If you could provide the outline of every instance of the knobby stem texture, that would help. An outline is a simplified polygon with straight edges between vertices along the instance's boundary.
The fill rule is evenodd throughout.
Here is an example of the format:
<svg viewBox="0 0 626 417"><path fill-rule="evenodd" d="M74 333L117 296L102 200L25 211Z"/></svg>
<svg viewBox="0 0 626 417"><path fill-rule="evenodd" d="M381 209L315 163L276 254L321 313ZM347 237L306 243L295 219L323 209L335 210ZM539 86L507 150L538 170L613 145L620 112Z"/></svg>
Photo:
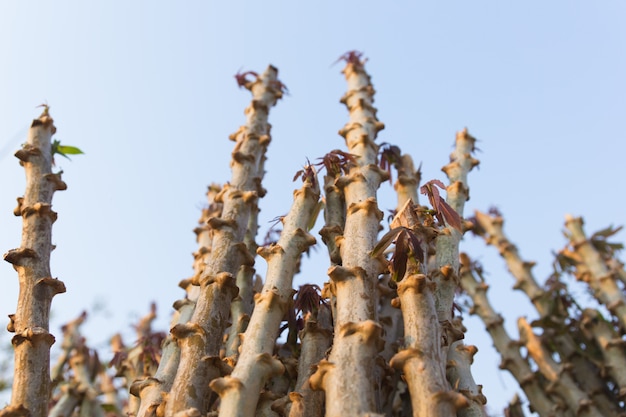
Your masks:
<svg viewBox="0 0 626 417"><path fill-rule="evenodd" d="M324 389L326 397L326 416L357 415L376 412L378 395L375 378L376 358L382 348L381 327L377 321L378 292L377 288L378 276L382 270L381 261L369 255L376 243L382 212L378 209L376 194L381 181L388 175L377 166L378 145L374 143L377 133L385 126L376 119L376 110L373 106L374 88L361 60L351 59L343 70L349 89L341 101L348 107L350 120L340 132L345 139L349 152L357 159L346 176L339 177L335 184L343 189L347 211L343 236L335 240L339 247L342 264L330 267L331 291L336 299L333 347L328 360L322 361L311 380L312 387Z"/></svg>
<svg viewBox="0 0 626 417"><path fill-rule="evenodd" d="M230 138L237 143L232 154L232 178L222 191L223 211L221 217L209 219L208 223L214 231L211 254L205 270L197 283L201 288L194 312L188 323L175 325L171 330L181 347L180 364L169 395L166 400L165 414L169 416L192 408L206 414L213 397L209 388L210 381L223 375L224 371L219 355L224 332L229 323L231 301L238 293L235 277L242 265L252 266L254 261L243 241L256 200L262 194L260 165L270 141L270 126L267 121L269 110L282 96L281 84L277 79L277 69L271 66L254 80L244 84L251 92L254 98L246 110L247 122Z"/></svg>
<svg viewBox="0 0 626 417"><path fill-rule="evenodd" d="M544 331L552 346L567 365L566 367L585 391L589 393L599 408L609 414L613 402L607 398L604 388L605 384L597 369L596 365L581 353L579 346L579 341L575 340L572 332L556 331L553 325L566 327L566 321L567 317L557 313L561 304L550 292L543 289L538 283L532 272L534 262L523 260L514 244L508 238L503 231L504 221L500 215L490 215L478 211L474 214L478 225L477 231L482 234L487 244L494 246L505 260L509 270L516 280L513 288L523 291L532 303L539 315L539 322L553 323Z"/></svg>
<svg viewBox="0 0 626 417"><path fill-rule="evenodd" d="M535 410L541 416L546 416L557 411L553 409L554 401L549 396L538 375L533 372L529 363L520 353L518 344L508 334L503 326L504 320L492 307L486 295L488 288L487 284L478 280L474 275L471 261L467 255L461 254L461 283L463 290L472 298L473 306L469 313L478 315L484 322L497 350L502 358L500 367L509 371L520 383L521 387Z"/></svg>
<svg viewBox="0 0 626 417"><path fill-rule="evenodd" d="M49 317L51 302L54 295L65 292L65 285L59 280L51 277L50 268L50 254L53 248L51 241L52 225L58 216L52 209L52 200L55 190L66 190L66 185L61 179L60 173L52 173L53 157L51 147L51 138L56 130L46 107L42 115L33 121L29 130L27 141L15 155L24 168L26 176L26 187L24 196L19 198L14 214L22 217L23 221L21 246L6 253L3 258L14 266L19 278L19 293L16 313L10 316L9 331L15 333L12 342L15 353L15 367L11 403L3 412L13 411L27 413L34 417L47 416L50 393L50 347L56 339L49 332Z"/></svg>
<svg viewBox="0 0 626 417"><path fill-rule="evenodd" d="M186 298L178 300L173 304L176 312L172 319L172 327L180 323L186 323L190 320L199 292L199 287L192 284L204 271L211 249L213 237L213 231L208 224L209 218L220 217L222 212L222 202L215 199L222 189L220 185L213 184L208 187L207 194L207 205L203 210L198 222L200 226L194 229L198 246L198 250L194 254L194 261L193 265L194 275L191 279L185 279L179 285L187 291ZM163 403L164 394L170 390L179 364L180 356L180 347L170 332L163 343L161 359L157 370L154 375L145 377L134 381L130 388L130 394L140 398L140 405L136 416L141 417L152 417L157 414L157 410Z"/></svg>
<svg viewBox="0 0 626 417"><path fill-rule="evenodd" d="M272 376L284 373L284 367L278 359L272 357L281 322L289 307L293 297L292 282L302 253L315 243L315 238L306 231L320 195L317 177L306 180L302 188L294 193L294 202L288 215L282 219L283 227L278 243L269 246L259 248L258 252L268 263L265 285L261 293L255 297L256 304L242 342L239 357L231 375L213 381L210 386L221 396L220 416L244 417L254 415L259 396L266 381Z"/></svg>

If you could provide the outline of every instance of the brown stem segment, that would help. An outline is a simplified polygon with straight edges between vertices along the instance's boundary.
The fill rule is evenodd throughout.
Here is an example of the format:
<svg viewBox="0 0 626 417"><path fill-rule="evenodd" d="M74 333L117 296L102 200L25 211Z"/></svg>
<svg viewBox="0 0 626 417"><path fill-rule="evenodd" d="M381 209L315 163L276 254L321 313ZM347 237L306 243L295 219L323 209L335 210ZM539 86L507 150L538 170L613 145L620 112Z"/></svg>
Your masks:
<svg viewBox="0 0 626 417"><path fill-rule="evenodd" d="M586 356L581 354L579 344L573 337L572 333L568 331L554 331L557 327L566 328L565 317L557 313L555 309L558 305L553 297L538 284L532 272L535 262L524 261L520 256L516 247L505 235L503 229L504 219L500 216L494 216L476 211L475 216L477 223L477 233L482 234L487 243L497 248L506 262L510 272L515 277L516 282L513 288L523 291L528 297L538 312L541 321L553 324L544 328L545 337L549 337L551 344L557 351L562 359L567 365L578 384L583 388L585 392L589 392L594 401L600 406L608 403L604 394L604 382L597 371L597 367ZM574 257L577 255L567 251L568 256ZM580 270L581 263L578 268Z"/></svg>
<svg viewBox="0 0 626 417"><path fill-rule="evenodd" d="M343 238L335 240L339 245L342 265L333 265L329 271L336 300L335 330L333 348L328 361L322 361L317 371L311 378L312 388L323 388L326 394L326 416L358 415L377 411L375 371L375 359L382 346L381 333L383 328L376 322L378 301L377 279L382 268L379 260L369 255L375 245L382 213L378 208L376 197L378 187L387 174L377 166L378 145L374 143L377 133L385 126L376 119L376 110L373 106L374 89L357 52L351 52L346 59L348 63L343 72L348 84L348 90L342 101L349 110L350 120L340 132L345 139L349 153L355 156L356 162L350 169L348 175L338 179L336 185L343 187L347 212Z"/></svg>
<svg viewBox="0 0 626 417"><path fill-rule="evenodd" d="M219 185L211 184L207 191L207 205L203 210L198 222L200 226L194 229L199 249L194 254L193 270L195 275L191 278L183 280L179 285L187 291L186 298L177 301L173 304L176 312L172 320L172 326L182 323L186 323L190 320L199 292L199 287L191 284L197 282L204 270L211 251L213 236L213 231L207 223L210 218L222 216L222 202L215 200L223 188ZM180 348L171 332L162 344L162 356L155 374L135 381L130 388L130 393L135 396L140 397L140 406L136 417L154 417L160 412L159 408L163 408L163 397L170 389L173 383L180 360Z"/></svg>
<svg viewBox="0 0 626 417"><path fill-rule="evenodd" d="M259 395L265 383L270 377L283 373L284 367L278 359L272 357L281 322L286 313L293 296L292 283L301 254L315 243L315 238L306 232L313 210L319 199L319 190L317 179L314 175L311 179L306 181L303 187L294 193L294 202L288 215L282 219L284 226L279 240L275 245L259 248L258 253L266 259L268 264L266 282L261 293L256 297L256 304L247 329L244 335L237 363L231 375L213 381L210 387L220 395L221 401L219 414L223 416L242 417L253 415L257 406Z"/></svg>
<svg viewBox="0 0 626 417"><path fill-rule="evenodd" d="M214 231L211 256L200 282L200 292L193 315L188 323L175 325L171 331L180 343L181 349L180 365L166 404L166 415L173 415L180 411L193 409L206 414L211 400L209 382L222 375L219 357L224 332L229 323L231 302L238 292L235 282L235 277L241 265L251 266L254 262L243 242L254 204L261 192L261 181L259 167L270 141L268 118L269 109L282 97L282 85L277 79L277 69L270 66L264 73L245 85L253 94L252 104L246 109L247 123L230 137L237 143L232 154L232 179L223 191L223 212L221 218L211 218L208 223Z"/></svg>
<svg viewBox="0 0 626 417"><path fill-rule="evenodd" d="M42 417L47 415L50 392L50 347L56 339L49 333L49 317L51 301L54 295L65 292L65 285L59 280L51 277L50 268L50 254L53 247L51 241L52 225L58 216L52 209L52 198L55 191L67 189L59 174L52 173L52 162L51 139L56 130L46 107L41 116L32 122L26 143L15 155L25 169L26 179L26 187L24 197L18 199L18 206L13 213L23 218L22 239L20 248L11 250L4 255L4 259L13 265L19 276L19 295L16 314L10 316L9 330L15 333L12 342L15 352L15 367L11 403L8 409L25 409L34 417Z"/></svg>
<svg viewBox="0 0 626 417"><path fill-rule="evenodd" d="M582 391L572 378L567 367L557 364L542 343L539 337L534 334L530 325L524 317L518 318L518 326L520 333L520 341L525 344L528 353L535 363L544 377L550 382L550 391L561 397L566 404L568 408L574 412L576 416L595 416L606 415L596 408L596 405L592 402L584 391Z"/></svg>
<svg viewBox="0 0 626 417"><path fill-rule="evenodd" d="M494 346L502 358L500 368L508 370L518 382L532 405L533 409L541 416L548 416L555 412L554 408L554 402L546 392L545 386L541 385L541 380L532 370L528 361L522 357L519 348L519 343L510 338L503 325L504 319L492 307L487 297L488 284L478 280L474 275L470 258L466 254L461 254L461 285L463 289L472 299L473 305L469 313L478 315L484 323L494 342Z"/></svg>
<svg viewBox="0 0 626 417"><path fill-rule="evenodd" d="M596 250L592 244L587 238L583 230L583 222L582 218L568 215L566 219L565 225L569 233L570 243L574 251L581 263L585 266L587 272L584 279L589 285L593 292L594 297L601 303L605 305L608 309L619 321L622 329L626 330L626 297L616 283L616 277L607 266L598 250Z"/></svg>
<svg viewBox="0 0 626 417"><path fill-rule="evenodd" d="M458 274L459 270L459 245L462 235L459 231L448 225L436 238L436 268L433 277L437 284L436 293L436 300L438 319L444 326L443 330L444 344L444 351L455 341L447 331L451 327L444 324L452 321L453 304L454 298L459 282ZM450 157L450 162L442 168L448 177L450 184L447 188L447 202L462 218L465 203L469 198L469 187L467 179L468 173L480 162L471 156L475 149L476 139L470 135L466 128L462 131L457 133L455 148Z"/></svg>

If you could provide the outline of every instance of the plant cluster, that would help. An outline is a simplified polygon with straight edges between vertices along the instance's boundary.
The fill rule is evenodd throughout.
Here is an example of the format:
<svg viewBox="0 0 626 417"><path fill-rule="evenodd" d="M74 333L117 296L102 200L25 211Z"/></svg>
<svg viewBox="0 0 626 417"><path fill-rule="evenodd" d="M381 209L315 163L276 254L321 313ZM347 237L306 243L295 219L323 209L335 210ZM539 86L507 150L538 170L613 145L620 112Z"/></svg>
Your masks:
<svg viewBox="0 0 626 417"><path fill-rule="evenodd" d="M443 168L448 183L435 178L421 185L421 172L398 146L375 141L383 126L373 105L375 92L361 52L351 51L338 58L345 63L346 93L341 100L349 112L349 120L339 132L347 144L344 150L335 149L296 173L293 180L300 182L288 212L278 218L260 247L257 243L259 201L266 193L262 186L267 149L271 141L268 113L287 91L271 65L262 73L249 71L235 75L238 86L251 92L252 100L246 111L246 123L233 133L232 178L224 185L211 184L196 232L198 249L194 256L194 276L179 282L185 296L177 301L168 333L152 330L156 306L136 325L137 341L127 346L118 335L112 338L113 359L105 365L80 333L86 313L64 326L58 362L50 368L50 347L55 341L48 328L52 296L66 289L61 281L51 278L50 267L53 192L66 189L59 173L53 173L54 155L81 154L80 150L51 139L56 130L48 108L31 125L27 142L16 154L26 172L27 186L14 213L24 219L22 245L3 256L18 272L20 283L18 306L9 326L15 353L12 399L0 416L137 416L141 417L252 416L486 416L485 397L470 370L477 348L463 343L465 331L457 304L460 291L470 300L471 312L481 317L502 357L502 366L517 379L528 401L528 410L543 416L616 416L624 414L626 354L624 348L626 271L616 255L622 246L608 240L619 230L611 227L586 238L580 218L566 218L568 244L556 257L554 273L542 287L503 232L503 216L496 210L464 218L464 205L469 196L468 173L480 163L474 157L476 139L465 130L458 133L450 160ZM482 266L458 250L462 238L469 230L499 250L516 280L515 288L526 293L540 317L532 323L519 319L519 341L505 333L502 318L489 304ZM311 232L322 209L324 225L319 232L328 252L328 281L322 286L310 284L293 289L293 276L299 272L301 256L317 243ZM377 190L386 180L392 181L392 170L397 171L393 185L397 196L389 231L378 237L383 228ZM585 308L568 290L568 275L586 284L597 301L596 308ZM505 412L511 417L526 414L518 397ZM258 255L266 260L267 268L261 279L256 261ZM419 204L419 192L426 197L428 204Z"/></svg>

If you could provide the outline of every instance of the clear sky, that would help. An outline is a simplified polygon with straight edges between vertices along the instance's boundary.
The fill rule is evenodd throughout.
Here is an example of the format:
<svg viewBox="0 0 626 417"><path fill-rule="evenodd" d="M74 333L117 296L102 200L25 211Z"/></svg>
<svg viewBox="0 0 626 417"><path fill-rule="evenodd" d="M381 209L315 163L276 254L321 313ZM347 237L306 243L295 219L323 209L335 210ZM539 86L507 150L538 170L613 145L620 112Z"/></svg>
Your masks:
<svg viewBox="0 0 626 417"><path fill-rule="evenodd" d="M159 304L160 326L166 329L172 302L184 295L176 283L191 275L196 227L207 184L229 180L230 135L244 122L243 110L251 96L237 87L233 76L239 69L261 71L270 63L280 68L280 77L291 93L269 115L273 126L260 223L265 231L271 219L286 212L291 204L292 175L306 162L345 145L337 132L347 120L347 110L337 101L346 91L340 65L331 65L346 50L363 50L377 93L378 116L386 125L378 141L396 144L423 164L424 179L446 179L440 168L447 163L456 132L466 127L479 141L481 167L470 175L471 198L464 214L496 204L506 217L506 231L526 259L538 261L537 278L543 280L550 272L551 253L566 243L561 233L565 213L585 216L587 231L625 222L624 176L626 91L626 3L619 1L585 2L556 0L513 2L428 2L386 1L296 2L132 1L83 2L3 1L0 5L0 248L3 253L20 245L21 220L12 215L16 197L24 192L24 172L12 155L24 140L28 124L42 111L35 106L48 101L58 129L56 139L84 150L86 155L58 161L69 190L55 194L54 207L59 214L53 233L52 274L65 282L68 292L54 298L52 332L59 335L59 326L86 308L92 313L84 329L92 345L104 348L112 332L123 331L131 343L131 325L153 299ZM515 318L520 315L535 317L527 301L511 289L513 282L494 250L467 236L461 248L480 260L487 270L494 306L505 315L507 327L516 338ZM497 416L516 388L515 381L498 371L492 343L477 320L468 318L467 342L479 347L473 372L478 383L484 384L491 411ZM17 275L8 263L0 263L0 322L4 328L7 314L14 313L17 294ZM297 283L326 281L327 260L319 254L306 262ZM395 200L386 183L380 197L380 208L393 209ZM256 268L264 274L265 262L259 258Z"/></svg>

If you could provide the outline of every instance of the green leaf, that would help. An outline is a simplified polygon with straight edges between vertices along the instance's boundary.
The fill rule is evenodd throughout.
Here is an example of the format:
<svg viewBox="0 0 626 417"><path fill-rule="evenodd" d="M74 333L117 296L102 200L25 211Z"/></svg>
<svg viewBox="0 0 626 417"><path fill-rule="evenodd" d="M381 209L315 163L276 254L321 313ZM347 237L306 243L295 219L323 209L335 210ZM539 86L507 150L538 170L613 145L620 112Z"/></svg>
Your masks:
<svg viewBox="0 0 626 417"><path fill-rule="evenodd" d="M84 154L84 152L77 147L65 145L61 145L60 140L54 139L51 145L52 163L55 166L54 157L57 154L62 156L69 160L72 160L67 156L68 154L73 155Z"/></svg>
<svg viewBox="0 0 626 417"><path fill-rule="evenodd" d="M84 152L78 148L73 146L59 145L57 148L57 153L64 156L70 154L68 155L73 155L84 154Z"/></svg>

